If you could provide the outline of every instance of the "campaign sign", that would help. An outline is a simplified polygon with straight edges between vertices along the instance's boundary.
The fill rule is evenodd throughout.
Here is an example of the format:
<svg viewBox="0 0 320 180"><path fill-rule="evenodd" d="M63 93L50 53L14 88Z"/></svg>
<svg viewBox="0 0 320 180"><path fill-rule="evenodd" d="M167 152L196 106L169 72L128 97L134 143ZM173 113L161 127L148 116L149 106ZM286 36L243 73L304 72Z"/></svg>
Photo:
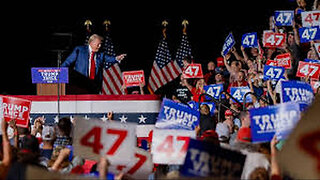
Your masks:
<svg viewBox="0 0 320 180"><path fill-rule="evenodd" d="M31 101L29 100L18 98L6 96L2 96L0 95L1 102L0 105L0 109L2 109L2 114L1 116L8 122L12 120L16 120L16 125L20 127L27 128L29 123L29 118L31 107Z"/></svg>
<svg viewBox="0 0 320 180"><path fill-rule="evenodd" d="M301 43L305 43L315 40L319 40L320 38L320 28L318 27L301 27L303 28L299 28L300 41Z"/></svg>
<svg viewBox="0 0 320 180"><path fill-rule="evenodd" d="M216 99L219 99L219 97L223 91L224 90L223 88L223 84L210 84L212 85L208 85L204 86L204 89L205 93L211 96ZM210 100L211 98L206 96L206 100ZM224 95L221 96L224 98Z"/></svg>
<svg viewBox="0 0 320 180"><path fill-rule="evenodd" d="M203 78L203 74L201 64L189 64L184 70L183 72L184 78Z"/></svg>
<svg viewBox="0 0 320 180"><path fill-rule="evenodd" d="M299 120L300 116L299 104L293 103L282 103L282 104L271 106L250 109L251 130L252 132L252 142L267 142L271 141L276 132L276 134L278 139L286 139L289 134Z"/></svg>
<svg viewBox="0 0 320 180"><path fill-rule="evenodd" d="M180 170L181 174L185 176L192 177L209 177L215 179L240 179L243 169L246 157L246 156L239 152L219 147L209 142L192 139L190 139L187 154L183 165Z"/></svg>
<svg viewBox="0 0 320 180"><path fill-rule="evenodd" d="M118 164L120 163L115 164L111 164L107 170L115 174L124 173L129 176L135 179L148 179L149 174L152 173L153 167L155 165L153 165L151 153L147 151L137 147L134 147L135 151L135 159L127 164Z"/></svg>
<svg viewBox="0 0 320 180"><path fill-rule="evenodd" d="M305 62L311 63L320 64L320 60L310 59L304 59L304 63Z"/></svg>
<svg viewBox="0 0 320 180"><path fill-rule="evenodd" d="M245 86L241 87L231 87L230 90L230 94L236 99L240 102L244 102L244 96L247 92L251 92L249 87L248 86ZM250 94L246 96L246 103L252 102L252 99Z"/></svg>
<svg viewBox="0 0 320 180"><path fill-rule="evenodd" d="M287 69L291 69L291 54L289 53L285 53L283 54L277 55L275 59L277 62L277 66L283 67Z"/></svg>
<svg viewBox="0 0 320 180"><path fill-rule="evenodd" d="M140 71L128 71L122 72L122 75L123 81L126 87L135 86L140 86L140 84L144 84L145 82L144 71L142 70L138 70Z"/></svg>
<svg viewBox="0 0 320 180"><path fill-rule="evenodd" d="M247 33L242 36L242 39L241 44L244 48L257 47L258 47L258 42L257 33L255 32L251 33Z"/></svg>
<svg viewBox="0 0 320 180"><path fill-rule="evenodd" d="M267 60L265 65L273 66L277 66L277 61L275 60L269 60L271 59Z"/></svg>
<svg viewBox="0 0 320 180"><path fill-rule="evenodd" d="M59 68L53 67L38 67L40 68L33 67L35 68L31 68L32 78L32 83L44 83L42 84L49 83L68 83L69 79L68 78L68 68L66 67Z"/></svg>
<svg viewBox="0 0 320 180"><path fill-rule="evenodd" d="M201 105L205 104L208 105L211 117L212 116L214 115L215 106L215 103L213 102L202 102ZM199 111L199 103L194 101L190 101L189 100L188 105L195 110Z"/></svg>
<svg viewBox="0 0 320 180"><path fill-rule="evenodd" d="M263 46L265 47L272 48L283 47L285 45L286 41L286 34L284 33L277 33L270 31L264 31L263 34Z"/></svg>
<svg viewBox="0 0 320 180"><path fill-rule="evenodd" d="M224 56L228 53L235 44L235 40L232 34L233 33L229 33L229 34L225 40L223 46L222 52Z"/></svg>
<svg viewBox="0 0 320 180"><path fill-rule="evenodd" d="M76 124L74 132L74 140L73 144L74 148L74 154L88 159L97 160L102 156L107 156L111 164L118 163L122 163L126 164L136 159L135 155L135 151L134 147L136 146L136 124L132 123L126 123L116 122L112 121L104 122L99 119L93 119L87 120L83 118L75 118Z"/></svg>
<svg viewBox="0 0 320 180"><path fill-rule="evenodd" d="M313 92L311 85L305 82L299 81L281 81L281 93L280 91L281 102L291 102L300 103L300 110L303 111L306 107L312 103L314 97Z"/></svg>
<svg viewBox="0 0 320 180"><path fill-rule="evenodd" d="M320 73L320 64L311 63L300 61L299 62L299 63L296 74L297 77L310 77L312 79L319 79Z"/></svg>
<svg viewBox="0 0 320 180"><path fill-rule="evenodd" d="M316 11L310 11L302 12L301 14L302 26L305 27L320 26L320 11L318 10Z"/></svg>
<svg viewBox="0 0 320 180"><path fill-rule="evenodd" d="M151 152L153 156L153 162L159 164L175 164L180 165L184 162L188 147L190 139L191 138L195 138L196 136L195 131L181 130L158 129L157 128L153 130Z"/></svg>
<svg viewBox="0 0 320 180"><path fill-rule="evenodd" d="M199 112L182 103L177 103L171 100L164 98L162 104L155 126L156 128L167 129L177 129L194 130L196 126L200 125L199 124Z"/></svg>
<svg viewBox="0 0 320 180"><path fill-rule="evenodd" d="M320 81L317 81L311 80L310 83L314 93L316 94L318 90L319 92L319 89L318 89L320 86Z"/></svg>
<svg viewBox="0 0 320 180"><path fill-rule="evenodd" d="M320 43L314 43L314 46L318 56L320 59Z"/></svg>
<svg viewBox="0 0 320 180"><path fill-rule="evenodd" d="M265 65L264 68L264 72L263 70L264 74L264 80L275 80L284 79L284 75L285 69L284 67L280 67L272 66Z"/></svg>
<svg viewBox="0 0 320 180"><path fill-rule="evenodd" d="M274 15L275 23L276 26L292 26L292 22L294 17L294 11L275 11Z"/></svg>

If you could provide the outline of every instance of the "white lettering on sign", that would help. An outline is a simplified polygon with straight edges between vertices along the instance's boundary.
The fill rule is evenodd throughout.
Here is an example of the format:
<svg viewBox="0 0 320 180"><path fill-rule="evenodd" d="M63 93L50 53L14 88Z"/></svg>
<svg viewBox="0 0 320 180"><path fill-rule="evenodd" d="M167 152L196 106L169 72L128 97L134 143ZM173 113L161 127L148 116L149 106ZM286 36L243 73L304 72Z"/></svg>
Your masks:
<svg viewBox="0 0 320 180"><path fill-rule="evenodd" d="M41 75L43 79L43 81L57 81L57 77L59 73L57 72L41 72Z"/></svg>
<svg viewBox="0 0 320 180"><path fill-rule="evenodd" d="M22 119L23 121L23 116L24 112L26 112L30 109L26 106L23 106L15 104L11 104L3 103L2 107L3 109L4 115L5 117L9 117L15 119Z"/></svg>
<svg viewBox="0 0 320 180"><path fill-rule="evenodd" d="M298 115L296 111L294 110L290 110L292 111L287 111L275 114L256 115L252 117L254 121L255 124L259 126L260 130L256 132L260 133L271 132L275 131L276 127L278 129L286 129L287 127L291 127L293 126L292 121L292 119L296 117ZM281 120L281 124L280 122Z"/></svg>
<svg viewBox="0 0 320 180"><path fill-rule="evenodd" d="M184 111L178 110L174 108L166 106L164 106L164 112L166 119L164 120L175 122L181 124L185 126L192 127L192 124L199 119L198 118L198 117L189 113Z"/></svg>
<svg viewBox="0 0 320 180"><path fill-rule="evenodd" d="M129 75L125 76L126 80L128 83L135 82L139 81L140 82L143 77L143 74L137 74L133 75Z"/></svg>
<svg viewBox="0 0 320 180"><path fill-rule="evenodd" d="M310 102L311 104L313 97L313 92L311 92L305 89L299 88L284 88L285 93L290 99L290 101L299 102L301 101L306 102Z"/></svg>
<svg viewBox="0 0 320 180"><path fill-rule="evenodd" d="M210 154L206 152L201 152L197 149L192 148L190 149L189 150L190 154L191 154L190 158L193 164L193 170L196 172L201 172L199 173L205 176L209 174L210 173L209 162L210 158ZM198 159L200 160L195 160ZM198 157L200 158L197 158Z"/></svg>

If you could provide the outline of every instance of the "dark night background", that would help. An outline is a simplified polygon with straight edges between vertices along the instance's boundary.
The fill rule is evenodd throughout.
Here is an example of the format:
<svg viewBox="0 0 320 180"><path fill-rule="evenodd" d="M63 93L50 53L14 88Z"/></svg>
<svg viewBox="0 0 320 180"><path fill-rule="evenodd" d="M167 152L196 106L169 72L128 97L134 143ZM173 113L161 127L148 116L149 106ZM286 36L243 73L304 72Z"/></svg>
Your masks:
<svg viewBox="0 0 320 180"><path fill-rule="evenodd" d="M69 3L56 1L42 1L42 3L18 2L11 2L3 7L5 11L2 16L2 28L7 32L2 34L3 38L2 43L4 47L2 54L1 77L1 84L0 93L15 94L36 94L36 88L31 82L31 67L44 67L57 66L57 56L55 52L49 51L56 48L62 49L67 48L67 52L63 53L62 62L76 45L83 45L85 34L84 20L89 19L93 22L92 29L94 33L103 34L104 30L103 21L108 18L111 22L111 34L117 54L124 53L129 54L121 65L122 71L143 69L148 78L155 54L161 35L161 22L166 19L169 23L167 33L168 44L173 58L179 45L182 32L181 22L184 18L190 22L187 30L189 41L191 45L195 62L206 64L207 61L216 59L220 54L225 37L232 31L236 39L236 47L239 51L242 34L255 31L261 34L263 30L268 28L268 17L272 15L275 10L294 10L296 3L291 0L257 0L231 1L225 0L208 2L194 1L169 1L151 1L145 2L139 1L123 2L94 1ZM70 44L66 41L59 44L52 44L52 33L72 33ZM310 7L314 1L310 0L306 2Z"/></svg>

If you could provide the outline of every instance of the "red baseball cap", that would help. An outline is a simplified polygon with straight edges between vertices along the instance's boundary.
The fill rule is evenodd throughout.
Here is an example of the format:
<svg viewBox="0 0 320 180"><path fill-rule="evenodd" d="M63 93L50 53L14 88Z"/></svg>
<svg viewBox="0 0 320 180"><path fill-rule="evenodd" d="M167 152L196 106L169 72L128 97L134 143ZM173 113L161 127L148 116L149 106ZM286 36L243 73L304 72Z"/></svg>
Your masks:
<svg viewBox="0 0 320 180"><path fill-rule="evenodd" d="M237 139L242 142L251 142L252 137L251 132L251 128L247 127L241 127L238 132L237 135Z"/></svg>
<svg viewBox="0 0 320 180"><path fill-rule="evenodd" d="M225 112L225 116L233 116L233 114L228 108Z"/></svg>

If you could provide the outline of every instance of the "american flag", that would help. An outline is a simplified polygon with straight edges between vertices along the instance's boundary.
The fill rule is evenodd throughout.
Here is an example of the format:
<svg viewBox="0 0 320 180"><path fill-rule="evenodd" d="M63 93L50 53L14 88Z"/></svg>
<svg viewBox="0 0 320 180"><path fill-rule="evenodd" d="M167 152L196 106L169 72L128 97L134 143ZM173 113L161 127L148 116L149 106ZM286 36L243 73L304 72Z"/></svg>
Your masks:
<svg viewBox="0 0 320 180"><path fill-rule="evenodd" d="M102 94L107 95L116 95L123 94L121 90L122 82L122 73L119 66L118 62L114 63L106 62L104 66L103 72L102 89ZM105 40L103 45L103 49L105 53L109 56L116 56L114 49L113 43L110 36L110 34L107 30L105 37Z"/></svg>
<svg viewBox="0 0 320 180"><path fill-rule="evenodd" d="M186 30L184 30L181 41L179 48L177 50L175 59L178 63L181 68L183 67L183 63L182 61L184 58L188 56L192 58L192 54L191 47L189 43L187 35L185 31Z"/></svg>
<svg viewBox="0 0 320 180"><path fill-rule="evenodd" d="M151 72L148 83L148 88L149 90L152 94L161 87L178 77L181 72L182 72L180 67L177 62L172 60L169 50L167 42L165 37L163 37L160 42L156 53L155 60L152 67Z"/></svg>

